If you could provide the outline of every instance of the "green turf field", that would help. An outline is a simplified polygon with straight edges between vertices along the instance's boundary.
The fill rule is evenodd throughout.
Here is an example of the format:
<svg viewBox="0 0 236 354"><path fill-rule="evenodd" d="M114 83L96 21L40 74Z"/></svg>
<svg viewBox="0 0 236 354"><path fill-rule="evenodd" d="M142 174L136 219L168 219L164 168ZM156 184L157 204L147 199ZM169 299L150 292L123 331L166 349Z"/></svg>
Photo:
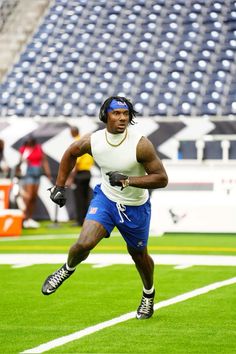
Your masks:
<svg viewBox="0 0 236 354"><path fill-rule="evenodd" d="M68 228L68 224L63 224L56 228L49 228L47 223L42 223L42 228L33 232L25 229L20 238L0 238L0 290L1 296L0 353L20 353L33 348L32 353L148 353L169 354L182 353L236 354L236 328L235 305L236 283L222 286L214 290L188 298L179 302L162 306L164 300L172 299L178 295L232 278L236 276L235 266L203 265L183 266L156 264L155 281L157 293L156 303L161 305L152 318L145 321L139 321L132 317L112 325L108 321L136 311L141 295L141 284L133 264L110 264L109 266L92 264L82 264L71 278L54 294L48 297L41 295L41 286L46 277L61 264L33 264L29 266L25 264L3 264L1 256L25 254L25 263L32 252L36 259L44 254L58 254L66 258L67 251L75 235L79 232L79 228ZM156 258L167 255L184 257L188 255L197 256L203 255L207 257L218 256L233 260L236 255L236 235L178 235L158 237L150 237L150 252ZM104 240L91 254L101 257L127 254L122 238L116 233L109 239ZM79 339L71 340L64 344L63 337L77 332ZM48 342L62 337L60 346L48 346ZM44 343L45 347L36 348Z"/></svg>

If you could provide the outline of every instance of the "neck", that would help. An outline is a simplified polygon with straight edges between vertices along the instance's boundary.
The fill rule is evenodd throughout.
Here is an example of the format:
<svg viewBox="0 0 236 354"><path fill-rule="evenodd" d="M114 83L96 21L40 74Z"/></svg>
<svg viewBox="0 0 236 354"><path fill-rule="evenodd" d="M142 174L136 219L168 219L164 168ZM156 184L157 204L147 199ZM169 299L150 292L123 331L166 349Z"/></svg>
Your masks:
<svg viewBox="0 0 236 354"><path fill-rule="evenodd" d="M121 133L110 133L106 128L105 134L107 143L112 146L117 146L121 145L126 138L127 136L127 129L125 129L125 131Z"/></svg>

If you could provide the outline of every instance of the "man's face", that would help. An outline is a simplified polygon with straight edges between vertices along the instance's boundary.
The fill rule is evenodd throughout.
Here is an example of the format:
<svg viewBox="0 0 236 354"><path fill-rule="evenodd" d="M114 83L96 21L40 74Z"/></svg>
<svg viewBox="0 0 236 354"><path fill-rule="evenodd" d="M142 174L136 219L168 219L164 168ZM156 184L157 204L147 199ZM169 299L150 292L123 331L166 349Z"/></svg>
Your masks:
<svg viewBox="0 0 236 354"><path fill-rule="evenodd" d="M129 110L120 108L118 109L114 109L114 110L107 113L107 128L108 132L115 134L123 133L127 127L129 123Z"/></svg>

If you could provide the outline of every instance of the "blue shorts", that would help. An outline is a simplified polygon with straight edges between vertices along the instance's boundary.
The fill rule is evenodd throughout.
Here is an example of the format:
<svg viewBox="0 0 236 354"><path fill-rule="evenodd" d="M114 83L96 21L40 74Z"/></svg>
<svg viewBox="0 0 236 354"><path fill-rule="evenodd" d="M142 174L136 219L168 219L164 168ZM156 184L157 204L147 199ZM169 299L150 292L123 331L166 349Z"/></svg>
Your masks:
<svg viewBox="0 0 236 354"><path fill-rule="evenodd" d="M94 190L94 196L91 202L85 220L93 220L98 222L103 225L107 232L109 237L115 226L116 226L127 244L133 248L138 249L143 249L147 245L149 233L151 210L150 199L144 204L140 206L125 206L114 202L107 198L101 190L100 185L97 185Z"/></svg>
<svg viewBox="0 0 236 354"><path fill-rule="evenodd" d="M25 176L23 177L21 182L23 186L24 185L28 185L30 184L39 185L40 181L40 178L42 174L42 168L37 166L28 166L26 172Z"/></svg>
<svg viewBox="0 0 236 354"><path fill-rule="evenodd" d="M39 185L40 181L40 177L28 176L24 176L22 179L21 183L23 184L21 185L31 185L29 184Z"/></svg>

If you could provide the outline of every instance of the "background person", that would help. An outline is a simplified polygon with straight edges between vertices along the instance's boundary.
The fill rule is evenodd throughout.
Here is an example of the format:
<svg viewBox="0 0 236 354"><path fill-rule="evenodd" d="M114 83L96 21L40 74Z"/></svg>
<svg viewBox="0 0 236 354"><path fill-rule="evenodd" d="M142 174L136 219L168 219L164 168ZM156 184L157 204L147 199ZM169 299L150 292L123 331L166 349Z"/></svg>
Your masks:
<svg viewBox="0 0 236 354"><path fill-rule="evenodd" d="M169 181L162 162L158 157L154 147L149 140L131 126L135 123L133 119L136 113L131 102L123 97L110 97L103 104L100 110L100 120L106 124L106 128L85 136L69 146L63 155L59 168L56 184L51 190L51 199L61 207L65 205L66 200L65 191L65 183L78 157L86 153L91 154L98 165L101 169L102 181L101 185L97 185L94 190L94 197L91 203L78 240L70 248L66 264L65 264L45 280L42 289L44 296L55 292L60 285L75 271L76 266L87 258L91 250L105 237L109 237L114 227L118 228L127 245L127 249L135 264L143 284L143 292L141 302L137 310L137 319L146 319L152 316L153 311L155 291L153 279L154 275L154 263L147 249L151 212L150 200L148 190L165 187Z"/></svg>
<svg viewBox="0 0 236 354"><path fill-rule="evenodd" d="M4 140L0 139L0 178L7 178L9 176L10 170L10 169L7 162L5 157L4 150L5 145Z"/></svg>
<svg viewBox="0 0 236 354"><path fill-rule="evenodd" d="M21 155L20 161L18 167L22 173L23 164L26 164L26 169L25 174L22 175L21 180L22 191L22 196L24 204L24 215L23 228L39 228L39 223L32 218L33 214L35 210L37 200L40 178L44 172L51 181L51 174L49 164L45 154L44 153L41 144L39 144L34 136L30 135L25 142L20 148L19 151Z"/></svg>
<svg viewBox="0 0 236 354"><path fill-rule="evenodd" d="M69 179L67 181L67 185L74 185L74 192L76 220L76 225L81 226L83 224L86 214L88 210L89 204L92 197L92 190L90 187L91 173L91 169L94 162L92 156L86 153L82 156L77 158L74 169L70 175ZM71 126L71 136L77 141L80 139L79 130L76 126Z"/></svg>

